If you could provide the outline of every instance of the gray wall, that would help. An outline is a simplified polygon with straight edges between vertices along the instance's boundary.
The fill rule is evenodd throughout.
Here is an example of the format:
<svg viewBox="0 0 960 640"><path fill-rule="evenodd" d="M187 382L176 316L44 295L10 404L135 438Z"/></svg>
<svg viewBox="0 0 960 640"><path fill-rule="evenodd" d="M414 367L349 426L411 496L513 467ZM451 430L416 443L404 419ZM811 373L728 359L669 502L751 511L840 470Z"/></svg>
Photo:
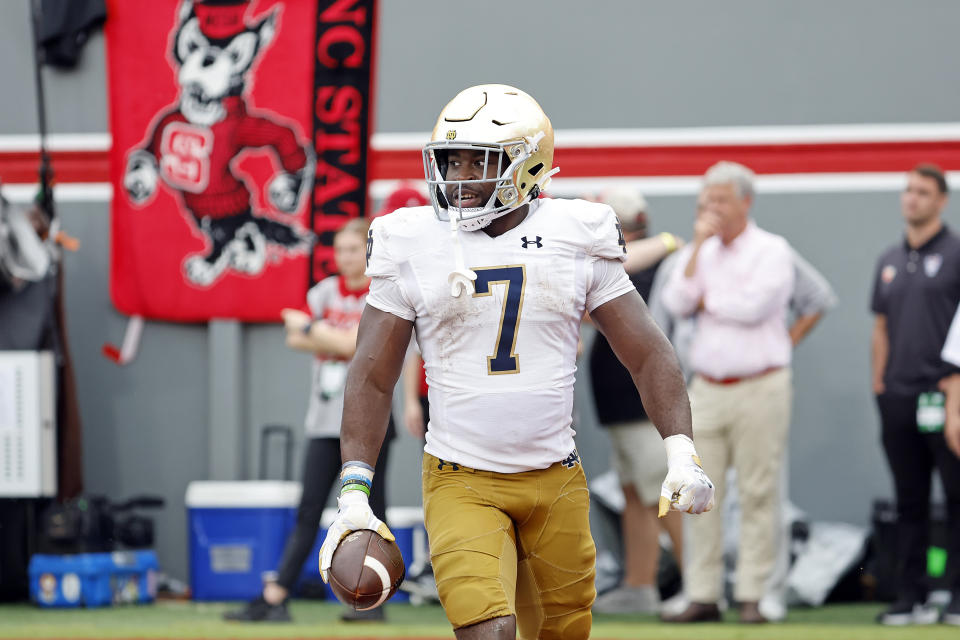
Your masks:
<svg viewBox="0 0 960 640"><path fill-rule="evenodd" d="M481 82L506 82L525 88L542 102L558 129L587 128L881 122L933 122L955 120L960 91L954 72L955 25L960 23L960 5L949 0L901 3L860 0L842 2L608 2L491 0L480 5L422 0L383 0L380 26L377 131L429 131L441 106L461 88ZM210 443L209 422L215 406L239 402L237 478L256 477L259 426L272 421L299 426L306 406L308 358L285 350L277 325L243 326L238 353L222 353L205 326L148 323L137 361L121 369L99 355L101 343L121 340L125 319L113 310L108 297L109 205L60 203L66 228L83 241L81 252L66 255L68 319L82 405L87 490L119 497L142 491L161 492L169 502L159 522L159 552L166 571L185 578L187 571L183 493L188 480L208 478L220 442ZM901 233L895 193L759 196L756 213L761 225L786 236L834 285L842 302L798 351L795 375L797 400L790 449L793 500L815 518L866 523L870 498L889 493L889 478L877 442L874 410L868 391L868 289L874 256ZM45 71L50 131L69 133L106 131L107 116L103 37L98 35L89 43L79 70L69 73ZM26 1L1 3L0 135L36 132ZM416 441L402 437L387 481L392 504L417 504L419 491ZM589 474L607 468L608 443L597 427L583 384L578 387L581 450ZM690 197L652 197L654 227L690 235L693 202ZM237 398L210 397L210 366L237 357L242 371Z"/></svg>
<svg viewBox="0 0 960 640"><path fill-rule="evenodd" d="M378 131L425 131L431 129L440 107L461 88L487 82L514 84L535 96L559 128L954 121L960 88L954 80L955 26L960 7L950 0L922 0L908 3L883 0L780 2L689 0L681 3L640 0L555 1L493 0L478 5L430 0L384 0L382 15Z"/></svg>

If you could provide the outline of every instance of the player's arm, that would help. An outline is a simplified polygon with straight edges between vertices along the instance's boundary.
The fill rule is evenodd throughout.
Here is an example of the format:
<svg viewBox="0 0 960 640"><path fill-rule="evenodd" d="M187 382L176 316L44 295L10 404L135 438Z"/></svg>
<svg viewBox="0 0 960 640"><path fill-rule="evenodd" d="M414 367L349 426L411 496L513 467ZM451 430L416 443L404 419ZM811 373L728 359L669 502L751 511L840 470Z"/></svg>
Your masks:
<svg viewBox="0 0 960 640"><path fill-rule="evenodd" d="M341 451L343 462L359 460L374 467L387 428L394 388L400 376L413 325L411 321L367 305L364 310L359 326L356 352L349 368L344 395L344 410L341 428Z"/></svg>
<svg viewBox="0 0 960 640"><path fill-rule="evenodd" d="M322 577L326 581L334 552L342 539L351 531L370 528L391 541L395 538L386 525L375 516L370 508L368 499L374 478L373 472L387 428L393 391L400 374L412 328L412 322L367 304L359 324L356 353L349 367L344 394L344 408L341 426L341 455L343 460L338 515L328 530L320 552L320 565Z"/></svg>
<svg viewBox="0 0 960 640"><path fill-rule="evenodd" d="M702 471L692 440L691 413L682 371L673 349L653 319L640 295L635 290L614 298L596 307L591 313L594 323L607 339L618 358L630 373L650 418L664 439L668 457L668 473L662 487L660 511L662 517L670 507L697 514L713 507L714 486Z"/></svg>

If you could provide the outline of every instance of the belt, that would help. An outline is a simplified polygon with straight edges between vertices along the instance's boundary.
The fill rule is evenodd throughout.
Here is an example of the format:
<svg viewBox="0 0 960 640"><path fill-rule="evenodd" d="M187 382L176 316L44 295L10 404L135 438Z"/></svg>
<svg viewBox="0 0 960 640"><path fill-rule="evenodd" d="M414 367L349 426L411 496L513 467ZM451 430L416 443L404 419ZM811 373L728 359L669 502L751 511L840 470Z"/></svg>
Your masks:
<svg viewBox="0 0 960 640"><path fill-rule="evenodd" d="M757 378L770 374L783 368L782 366L773 366L756 373L738 377L718 378L714 378L702 373L696 373L702 378L709 383L717 385L731 385Z"/></svg>

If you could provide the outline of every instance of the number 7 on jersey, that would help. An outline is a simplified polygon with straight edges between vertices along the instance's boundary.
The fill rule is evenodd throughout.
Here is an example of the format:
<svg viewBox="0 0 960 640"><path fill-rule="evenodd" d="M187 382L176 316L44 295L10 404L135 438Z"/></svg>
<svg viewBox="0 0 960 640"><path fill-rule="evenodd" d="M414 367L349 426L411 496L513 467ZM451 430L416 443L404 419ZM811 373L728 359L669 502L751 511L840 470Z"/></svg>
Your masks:
<svg viewBox="0 0 960 640"><path fill-rule="evenodd" d="M496 342L494 355L487 357L488 375L519 373L519 357L514 351L518 332L518 325L523 303L525 287L525 265L513 265L493 267L477 267L473 268L477 275L473 297L483 297L492 295L491 285L501 284L506 286L502 307Z"/></svg>

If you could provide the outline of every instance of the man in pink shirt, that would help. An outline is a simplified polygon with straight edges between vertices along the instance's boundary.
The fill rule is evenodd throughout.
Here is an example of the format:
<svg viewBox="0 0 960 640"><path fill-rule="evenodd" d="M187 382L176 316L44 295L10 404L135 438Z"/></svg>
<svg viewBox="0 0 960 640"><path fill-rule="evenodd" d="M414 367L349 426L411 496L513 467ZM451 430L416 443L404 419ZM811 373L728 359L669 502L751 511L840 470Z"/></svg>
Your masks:
<svg viewBox="0 0 960 640"><path fill-rule="evenodd" d="M718 503L723 500L725 469L735 467L744 517L741 523L735 590L742 622L766 622L757 607L776 556L776 524L780 508L780 472L789 422L792 395L790 366L792 346L788 328L788 306L793 288L794 268L790 246L783 238L760 229L749 216L754 194L752 171L734 162L721 162L708 169L703 183L708 208L696 221L693 240L678 257L678 265L661 293L665 307L676 316L699 315L689 361L695 374L689 388L695 437L705 470L715 482ZM722 594L722 513L718 510L690 521L691 549L685 568L685 590L691 605L680 614L663 618L674 623L720 620L718 604Z"/></svg>

